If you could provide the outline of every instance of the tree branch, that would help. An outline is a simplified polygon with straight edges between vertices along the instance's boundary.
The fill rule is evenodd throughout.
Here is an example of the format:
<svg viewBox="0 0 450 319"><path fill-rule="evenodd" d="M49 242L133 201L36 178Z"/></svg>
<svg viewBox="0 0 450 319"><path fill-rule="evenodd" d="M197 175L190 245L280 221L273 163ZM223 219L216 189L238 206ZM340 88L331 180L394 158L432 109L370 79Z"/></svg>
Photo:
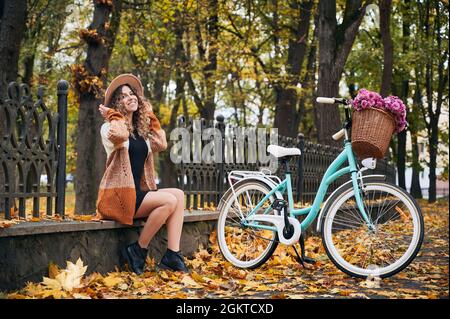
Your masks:
<svg viewBox="0 0 450 319"><path fill-rule="evenodd" d="M336 61L336 65L343 68L352 46L357 33L359 27L365 14L367 6L372 3L372 0L366 0L362 7L359 7L359 0L347 0L347 3L344 16L344 19L342 23L338 28L343 34L343 41L341 45L338 49Z"/></svg>

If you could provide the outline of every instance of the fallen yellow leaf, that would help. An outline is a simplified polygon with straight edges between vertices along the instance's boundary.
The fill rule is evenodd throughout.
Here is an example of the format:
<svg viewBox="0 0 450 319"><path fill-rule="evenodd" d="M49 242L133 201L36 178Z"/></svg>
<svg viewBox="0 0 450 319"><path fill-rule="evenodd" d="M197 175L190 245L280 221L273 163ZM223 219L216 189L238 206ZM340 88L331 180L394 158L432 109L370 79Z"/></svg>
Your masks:
<svg viewBox="0 0 450 319"><path fill-rule="evenodd" d="M185 275L182 279L181 281L184 285L189 287L190 288L204 288L196 282L191 276L187 275Z"/></svg>
<svg viewBox="0 0 450 319"><path fill-rule="evenodd" d="M110 275L104 278L103 279L103 283L108 287L113 287L123 282L123 279L114 275Z"/></svg>

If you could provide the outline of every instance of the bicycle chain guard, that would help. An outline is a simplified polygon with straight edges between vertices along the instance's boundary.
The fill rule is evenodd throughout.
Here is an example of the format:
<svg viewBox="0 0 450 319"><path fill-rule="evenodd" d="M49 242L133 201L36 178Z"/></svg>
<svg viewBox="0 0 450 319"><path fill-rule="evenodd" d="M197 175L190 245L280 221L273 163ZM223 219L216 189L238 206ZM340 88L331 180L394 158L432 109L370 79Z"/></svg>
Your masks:
<svg viewBox="0 0 450 319"><path fill-rule="evenodd" d="M289 223L293 226L294 230L293 235L289 238L285 238L283 231L285 227L284 216L280 215L271 215L255 214L250 216L245 220L248 222L264 222L273 224L277 229L278 237L280 242L286 245L292 245L296 243L299 239L301 234L301 228L300 223L297 219L292 217L288 217Z"/></svg>

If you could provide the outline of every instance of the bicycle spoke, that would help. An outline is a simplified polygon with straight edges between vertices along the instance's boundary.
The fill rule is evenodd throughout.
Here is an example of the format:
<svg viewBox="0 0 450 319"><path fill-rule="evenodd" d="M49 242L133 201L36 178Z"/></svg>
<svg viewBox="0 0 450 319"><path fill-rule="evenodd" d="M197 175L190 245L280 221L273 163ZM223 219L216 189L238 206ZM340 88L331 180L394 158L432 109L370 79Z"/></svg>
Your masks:
<svg viewBox="0 0 450 319"><path fill-rule="evenodd" d="M336 218L336 220L342 221L344 222L346 221L353 225L361 225L364 223L360 223L357 221L352 220L344 218L341 216L339 216L339 219Z"/></svg>
<svg viewBox="0 0 450 319"><path fill-rule="evenodd" d="M224 233L225 243L222 242L221 248L225 248L227 252L237 261L251 264L263 257L269 252L270 247L273 247L276 234L274 231L253 227L259 225L266 225L268 222L258 221L254 221L247 225L245 225L241 222L248 217L252 211L255 214L262 214L267 207L271 205L274 199L271 195L265 202L261 203L260 202L270 190L266 189L267 193L263 192L259 189L241 187L230 199L225 209L227 209L225 218L222 217L224 225ZM253 210L259 203L262 207L256 211ZM274 211L268 210L268 214L274 214Z"/></svg>
<svg viewBox="0 0 450 319"><path fill-rule="evenodd" d="M347 224L337 222L333 222L336 224L341 225L354 229L360 229L361 227L350 226Z"/></svg>
<svg viewBox="0 0 450 319"><path fill-rule="evenodd" d="M391 208L395 206L395 205L400 202L398 201L393 204L392 203L388 204L388 207L384 210L383 211L383 212L380 216L379 214L375 222L376 226L378 224L378 220L388 212L389 212Z"/></svg>
<svg viewBox="0 0 450 319"><path fill-rule="evenodd" d="M351 205L350 207L347 207L348 210L352 215L353 216L360 221L362 222L360 223L365 223L365 222L360 212L356 208L356 199L355 201L355 205Z"/></svg>
<svg viewBox="0 0 450 319"><path fill-rule="evenodd" d="M374 229L369 229L361 218L362 216L357 208L353 192L349 191L344 199L339 201L339 206L331 207L332 213L328 212L325 218L324 223L329 225L325 234L330 233L323 238L328 248L331 241L333 245L329 252L342 258L339 264L353 273L366 273L381 274L387 271L391 272L402 265L400 262L407 263L411 260L406 258L411 254L410 246L414 243L413 239L416 235L415 222L406 197L399 197L397 191L393 191L391 186L378 188L373 186L364 188L363 205L370 221L375 225ZM338 262L333 256L333 261Z"/></svg>
<svg viewBox="0 0 450 319"><path fill-rule="evenodd" d="M248 194L248 190L246 193L246 196L243 198L247 199L247 202L250 207L250 211L252 211L254 208L253 204L252 206L250 195Z"/></svg>

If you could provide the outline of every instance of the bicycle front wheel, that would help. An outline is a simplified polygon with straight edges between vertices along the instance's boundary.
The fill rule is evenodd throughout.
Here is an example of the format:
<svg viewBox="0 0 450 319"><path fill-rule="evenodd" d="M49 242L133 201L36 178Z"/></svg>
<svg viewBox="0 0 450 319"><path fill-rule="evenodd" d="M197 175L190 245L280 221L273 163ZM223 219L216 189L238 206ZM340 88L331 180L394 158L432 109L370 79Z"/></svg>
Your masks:
<svg viewBox="0 0 450 319"><path fill-rule="evenodd" d="M252 225L245 224L245 218L271 190L263 183L259 181L247 181L243 180L235 185L235 196L231 193L222 207L217 223L217 232L219 248L224 258L237 267L244 268L257 268L270 258L278 244L278 237L277 232L263 227L274 225L262 222L252 222ZM275 200L275 196L270 196L262 205L256 214L279 214L270 207Z"/></svg>
<svg viewBox="0 0 450 319"><path fill-rule="evenodd" d="M384 182L367 182L365 186L363 197L365 210L375 229L369 229L356 204L353 187L347 187L330 199L330 205L325 213L322 228L322 238L325 249L330 259L339 269L352 276L363 278L370 276L375 276L383 278L394 275L406 267L416 256L423 241L424 232L423 219L420 208L414 199L403 190L392 184Z"/></svg>

